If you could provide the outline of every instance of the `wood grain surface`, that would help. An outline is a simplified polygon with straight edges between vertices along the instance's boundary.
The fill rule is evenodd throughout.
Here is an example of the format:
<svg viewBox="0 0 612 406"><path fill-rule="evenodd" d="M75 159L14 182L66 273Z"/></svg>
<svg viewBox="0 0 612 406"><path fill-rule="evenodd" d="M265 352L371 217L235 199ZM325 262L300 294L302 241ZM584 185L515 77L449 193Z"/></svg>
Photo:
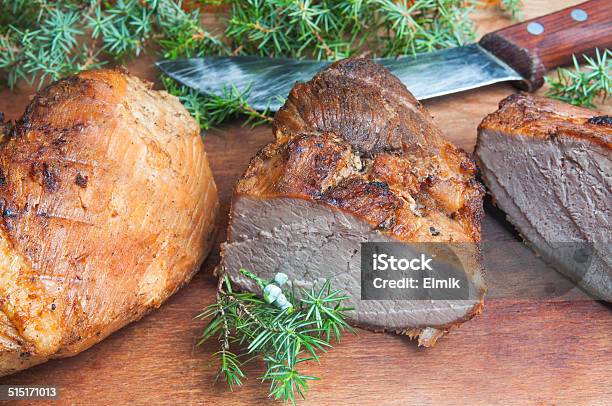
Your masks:
<svg viewBox="0 0 612 406"><path fill-rule="evenodd" d="M320 365L307 365L306 371L322 379L313 383L306 404L323 405L612 405L612 306L589 300L570 300L488 299L483 314L452 332L431 349L418 348L406 337L359 330L357 335L347 337L332 351L322 357ZM213 344L194 347L203 325L192 318L214 299L215 281L211 273L219 258L217 248L192 281L158 310L116 333L89 350L73 358L58 360L0 379L0 384L60 385L60 404L116 404L221 405L274 404L266 398L267 388L256 379L262 372L261 365L254 364L247 371L251 377L243 387L230 394L221 384L214 385L214 368L208 364L208 358L215 349ZM224 229L233 186L255 152L272 139L270 127L252 128L231 124L207 133L205 142L221 198ZM503 84L425 102L448 138L470 152L474 145L477 125L484 115L496 109L497 102L515 90ZM537 265L530 270L498 267L488 269L489 281L525 286L534 278L555 273L532 256ZM519 247L517 237L500 212L489 206L482 230L485 241ZM30 88L14 93L0 91L0 109L11 119L19 118L29 99ZM524 16L532 18L579 2L573 1L525 1ZM480 34L507 25L511 22L488 10L477 15ZM156 73L151 67L152 57L144 57L130 64L130 71L142 77L154 79ZM226 237L223 231L218 237L217 246ZM612 114L612 105L606 105L604 111Z"/></svg>

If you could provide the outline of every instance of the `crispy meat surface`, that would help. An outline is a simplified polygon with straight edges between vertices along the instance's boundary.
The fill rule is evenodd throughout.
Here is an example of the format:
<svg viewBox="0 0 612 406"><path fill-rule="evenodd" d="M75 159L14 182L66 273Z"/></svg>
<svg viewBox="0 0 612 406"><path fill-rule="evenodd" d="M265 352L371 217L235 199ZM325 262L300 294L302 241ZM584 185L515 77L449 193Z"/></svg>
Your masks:
<svg viewBox="0 0 612 406"><path fill-rule="evenodd" d="M228 241L224 248L225 265L256 266L247 258L248 241L261 242L262 233L244 231L249 227L271 230L266 218L247 226L242 219L251 216L249 206L264 210L278 202L280 212L287 213L287 222L292 215L286 207L287 199L297 199L349 216L374 233L368 237L402 242L446 242L471 244L474 249L471 255L478 257L477 246L480 240L483 188L475 179L476 167L468 154L444 139L428 113L399 80L383 67L368 59L352 58L335 63L315 76L310 82L295 84L286 103L277 113L273 125L276 140L262 149L253 159L236 188ZM481 268L476 258L470 271L479 292L477 302L470 304L462 316L436 326L442 329L468 319L481 310L484 285L481 279ZM424 331L429 325L407 322L400 326L355 322L377 329L388 329L417 333ZM316 220L312 220L303 235L292 235L296 240L304 238L303 246L316 245ZM285 260L271 256L272 269L252 269L266 274L283 266ZM240 283L244 282L234 269L225 269ZM300 269L295 271L301 281L309 271ZM401 304L396 308L375 311L402 312ZM279 226L271 231L292 228L291 223ZM328 277L346 270L330 269ZM339 218L333 213L327 221L338 222ZM348 263L354 254L346 254ZM351 295L358 297L360 293L350 291ZM301 202L298 210L306 210ZM301 211L300 218L309 217ZM278 238L268 244L278 243Z"/></svg>
<svg viewBox="0 0 612 406"><path fill-rule="evenodd" d="M475 179L476 166L467 153L444 139L428 113L399 80L393 76L383 67L367 59L355 58L335 63L306 83L297 84L291 92L287 102L277 114L274 122L275 142L265 147L251 162L244 176L237 185L236 194L265 197L281 195L313 199L353 213L386 233L407 241L480 242L483 188ZM439 234L429 231L432 226Z"/></svg>
<svg viewBox="0 0 612 406"><path fill-rule="evenodd" d="M150 85L119 70L89 71L54 83L36 95L23 116L3 138L0 148L0 369L1 376L53 358L73 355L89 347L121 327L159 306L194 274L209 251L213 240L214 220L218 210L217 192L197 125L176 98L164 92L152 91Z"/></svg>

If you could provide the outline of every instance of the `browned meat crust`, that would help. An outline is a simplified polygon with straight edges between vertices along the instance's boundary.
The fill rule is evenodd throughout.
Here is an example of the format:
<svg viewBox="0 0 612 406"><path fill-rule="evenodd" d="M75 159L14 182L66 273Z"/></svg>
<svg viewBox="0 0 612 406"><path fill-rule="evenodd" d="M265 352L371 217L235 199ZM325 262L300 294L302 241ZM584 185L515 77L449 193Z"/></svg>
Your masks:
<svg viewBox="0 0 612 406"><path fill-rule="evenodd" d="M612 149L612 118L601 115L591 110L552 100L523 93L518 93L507 97L499 103L499 109L485 117L479 126L479 132L485 129L500 131L512 136L520 135L542 139L547 139L557 137L566 137L589 141L603 146L608 149Z"/></svg>
<svg viewBox="0 0 612 406"><path fill-rule="evenodd" d="M215 215L218 210L217 193L197 126L178 100L164 92L151 91L150 85L117 70L103 70L83 73L51 85L37 95L0 147L0 248L3 254L0 263L0 376L52 358L73 355L87 348L119 328L157 307L193 275L210 249Z"/></svg>
<svg viewBox="0 0 612 406"><path fill-rule="evenodd" d="M260 197L295 196L317 200L360 216L372 225L398 238L410 241L479 242L483 189L475 179L475 165L467 153L445 140L427 112L402 83L383 67L367 59L355 58L335 63L306 83L298 84L292 89L287 102L276 115L274 123L276 142L268 145L252 160L245 174L236 187L236 193Z"/></svg>
<svg viewBox="0 0 612 406"><path fill-rule="evenodd" d="M468 154L444 139L428 113L399 80L381 66L368 59L353 58L334 63L307 83L299 83L294 86L285 105L277 112L273 126L277 141L266 146L254 157L235 191L235 198L246 196L267 199L278 197L297 197L330 206L362 219L385 235L407 242L456 242L479 243L483 188L475 179L475 166ZM466 319L481 311L481 302ZM232 241L231 232L228 243Z"/></svg>

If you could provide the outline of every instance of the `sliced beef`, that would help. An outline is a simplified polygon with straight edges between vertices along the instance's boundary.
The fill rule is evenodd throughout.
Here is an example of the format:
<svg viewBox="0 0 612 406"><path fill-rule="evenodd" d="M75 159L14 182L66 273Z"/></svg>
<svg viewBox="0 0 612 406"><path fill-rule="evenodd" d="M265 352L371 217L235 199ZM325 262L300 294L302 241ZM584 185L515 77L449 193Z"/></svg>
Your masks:
<svg viewBox="0 0 612 406"><path fill-rule="evenodd" d="M431 345L452 326L464 322L480 312L485 289L479 260L480 224L483 190L475 180L475 166L466 153L444 140L427 112L399 80L381 66L367 59L355 58L334 63L308 82L295 85L285 105L276 115L274 125L276 140L262 149L253 159L235 190L227 243L223 247L221 268L240 288L257 291L257 287L238 272L240 268L248 268L263 277L270 277L280 271L287 273L294 287L306 288L332 277L334 285L347 291L356 310L351 320L354 324L376 330L390 330L419 336L420 345ZM417 242L457 242L469 247L461 252L472 294L468 300L410 301L360 300L360 243L368 241Z"/></svg>
<svg viewBox="0 0 612 406"><path fill-rule="evenodd" d="M546 260L597 298L612 302L612 151L612 122L606 116L559 102L523 94L515 94L502 101L499 110L485 118L479 127L476 152L484 180L497 205L503 210L528 244Z"/></svg>

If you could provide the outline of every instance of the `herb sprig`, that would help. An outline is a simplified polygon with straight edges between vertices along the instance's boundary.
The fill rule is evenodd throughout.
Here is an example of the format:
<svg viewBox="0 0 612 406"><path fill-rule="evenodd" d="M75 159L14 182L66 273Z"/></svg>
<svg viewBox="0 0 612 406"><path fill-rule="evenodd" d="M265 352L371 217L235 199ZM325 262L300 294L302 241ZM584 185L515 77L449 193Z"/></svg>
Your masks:
<svg viewBox="0 0 612 406"><path fill-rule="evenodd" d="M203 25L197 2L184 2L176 0L72 0L60 2L49 0L0 0L0 70L9 86L14 88L20 80L39 86L77 72L102 66L109 61L124 63L128 57L141 55L150 43L156 43L161 57L169 59L218 55L235 55L252 54L335 60L354 55L389 56L422 52L459 45L474 39L474 27L469 15L478 0L351 0L347 1L325 0L232 0L205 2L205 4L226 4L225 30L216 33ZM271 121L270 112L256 112L245 103L246 93L231 89L217 96L202 96L165 78L163 82L169 92L180 97L204 130L236 114L245 114L253 125ZM506 7L516 7L517 1L503 0Z"/></svg>
<svg viewBox="0 0 612 406"><path fill-rule="evenodd" d="M474 26L468 15L477 4L477 0L438 0L434 2L427 0L355 0L351 1L319 0L247 0L243 1L229 1L232 5L225 34L235 46L239 54L258 54L264 56L288 56L296 58L307 57L318 59L336 60L363 53L375 56L391 56L423 52L460 45L475 38Z"/></svg>
<svg viewBox="0 0 612 406"><path fill-rule="evenodd" d="M222 347L212 355L219 365L217 378L225 381L229 389L242 385L246 376L242 369L244 364L256 359L263 360L267 368L261 380L270 384L270 397L293 403L299 397L304 398L308 389L308 382L319 378L299 372L302 364L309 361L318 362L321 353L332 348L332 341L339 341L344 332L353 331L346 321L347 312L353 310L341 304L349 297L338 290L333 289L329 280L320 287L302 291L299 300L292 290L280 293L280 287L286 278L277 278L273 281L267 281L246 270L240 269L242 274L254 280L266 295L261 297L253 293L235 291L227 275L220 279L216 302L207 307L197 318L209 320L198 345L216 337Z"/></svg>
<svg viewBox="0 0 612 406"><path fill-rule="evenodd" d="M388 56L425 52L459 45L474 39L475 33L470 15L478 0L353 0L340 2L333 0L236 0L214 1L229 5L224 32L214 33L202 25L200 10L176 0L119 0L110 2L95 0L58 2L50 0L0 0L0 70L11 89L20 81L41 86L47 82L88 69L101 67L109 61L125 62L126 58L140 55L152 41L157 44L160 56L170 59L216 55L235 55L252 54L335 60L355 55ZM610 50L606 49L594 58L584 57L586 65L581 68L578 58L574 57L574 70L559 69L556 77L550 76L546 79L550 86L549 96L572 104L593 107L597 101L605 101L610 91ZM163 76L161 81L169 92L179 97L204 130L239 114L247 118L246 122L255 125L271 122L269 111L257 112L246 103L248 91L228 89L220 95L204 96ZM487 3L497 5L515 18L521 6L520 0L492 0Z"/></svg>
<svg viewBox="0 0 612 406"><path fill-rule="evenodd" d="M234 87L225 90L220 95L203 95L193 89L183 85L175 81L166 75L162 75L161 80L168 92L178 97L181 102L203 130L207 130L211 126L223 122L229 118L234 117L240 114L246 118L243 124L250 124L254 126L272 122L271 113L267 110L260 112L255 110L248 104L247 100L249 89L241 91Z"/></svg>
<svg viewBox="0 0 612 406"><path fill-rule="evenodd" d="M607 49L601 53L598 49L594 58L583 55L586 65L582 68L579 62L575 55L573 56L574 70L562 68L557 69L557 78L551 77L546 77L546 82L551 86L546 95L551 97L574 105L583 106L594 108L596 99L602 102L606 100L611 90L612 82L610 77L610 73L612 69L612 51Z"/></svg>
<svg viewBox="0 0 612 406"><path fill-rule="evenodd" d="M520 11L523 5L521 0L500 0L500 7L507 13L515 20L520 20L521 18Z"/></svg>

